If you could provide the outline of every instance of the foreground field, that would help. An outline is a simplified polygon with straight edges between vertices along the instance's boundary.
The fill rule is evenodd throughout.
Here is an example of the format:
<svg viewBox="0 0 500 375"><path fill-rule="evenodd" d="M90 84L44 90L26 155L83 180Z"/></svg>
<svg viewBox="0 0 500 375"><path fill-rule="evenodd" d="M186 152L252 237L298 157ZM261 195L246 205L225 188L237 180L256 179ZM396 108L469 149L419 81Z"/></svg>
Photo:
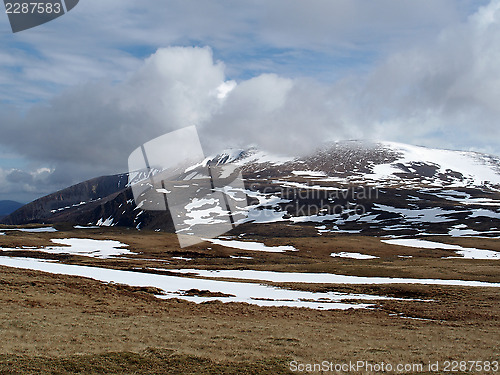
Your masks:
<svg viewBox="0 0 500 375"><path fill-rule="evenodd" d="M0 369L1 373L170 374L275 374L300 373L298 364L357 362L422 365L409 372L427 373L429 363L439 363L441 371L446 361L497 361L500 357L500 293L498 288L432 285L354 285L295 283L267 283L291 289L319 292L331 291L396 297L401 299L372 301L369 309L325 310L285 307L263 307L250 304L213 301L198 304L178 299L159 299L157 289L104 283L86 278L4 267L0 269ZM174 236L152 232L95 229L71 230L50 233L10 232L0 238L3 256L24 256L50 258L66 263L162 273L185 267L201 269L233 269L240 268L292 272L325 272L349 275L473 280L494 283L500 282L499 268L495 260L440 259L451 254L444 250L414 249L384 244L374 237L308 237L306 231L287 238L271 237L255 232L251 238L269 246L286 245L295 247L298 251L278 253L244 251L206 243L184 250L177 248ZM41 253L21 246L42 247L52 245L50 238L77 238L114 239L127 244L134 255L103 259L71 255ZM499 251L497 239L443 238L439 241ZM330 252L360 252L380 257L368 260L332 258ZM160 260L165 271L155 271ZM365 369L348 373L372 373Z"/></svg>

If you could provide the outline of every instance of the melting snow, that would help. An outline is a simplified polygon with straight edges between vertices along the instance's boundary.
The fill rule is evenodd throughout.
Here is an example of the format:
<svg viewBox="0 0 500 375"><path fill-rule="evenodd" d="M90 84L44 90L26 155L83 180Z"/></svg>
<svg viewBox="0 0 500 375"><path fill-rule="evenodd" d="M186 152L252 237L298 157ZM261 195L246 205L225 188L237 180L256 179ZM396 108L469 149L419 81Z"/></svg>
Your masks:
<svg viewBox="0 0 500 375"><path fill-rule="evenodd" d="M468 229L467 225L463 224L460 224L455 226L449 230L448 234L453 237L465 237L470 236L468 237L489 238L500 238L500 231L493 231L493 230L482 232L477 231L472 229Z"/></svg>
<svg viewBox="0 0 500 375"><path fill-rule="evenodd" d="M95 200L90 200L89 202L81 201L80 203L74 204L73 205L60 208L52 210L51 209L51 213L53 213L69 209L73 207L78 207L86 204L90 202L92 202ZM98 198L97 200L99 200Z"/></svg>
<svg viewBox="0 0 500 375"><path fill-rule="evenodd" d="M22 250L32 250L57 254L69 254L100 258L104 259L125 254L135 254L127 249L123 249L129 245L113 240L99 240L75 238L69 238L67 239L52 239L50 240L56 244L64 245L66 246L54 246L42 248L29 248L23 247ZM13 250L11 251L21 250L18 248L0 248L2 250Z"/></svg>
<svg viewBox="0 0 500 375"><path fill-rule="evenodd" d="M254 251L273 252L298 251L297 249L292 246L267 246L262 243L257 242L243 241L231 240L209 239L203 239L214 244L237 249Z"/></svg>
<svg viewBox="0 0 500 375"><path fill-rule="evenodd" d="M193 259L194 258L189 258L178 256L176 257L172 257L171 259L181 260L186 261L192 261Z"/></svg>
<svg viewBox="0 0 500 375"><path fill-rule="evenodd" d="M380 241L389 244L418 248L435 249L453 250L464 258L467 259L500 259L500 252L489 250L480 249L472 248L466 248L456 245L445 244L441 243L424 240L416 239L391 239L387 240L382 240Z"/></svg>
<svg viewBox="0 0 500 375"><path fill-rule="evenodd" d="M50 247L40 250L49 253L66 253L70 254L101 258L104 259L109 258L114 256L135 254L127 249L123 249L129 245L113 240L99 240L91 239L70 238L66 239L51 239L51 241L57 244L66 245L62 247Z"/></svg>
<svg viewBox="0 0 500 375"><path fill-rule="evenodd" d="M492 283L476 281L433 279L392 278L386 277L368 277L352 276L324 273L304 273L282 272L247 270L210 270L188 269L171 270L173 272L195 274L202 277L217 278L228 278L243 279L287 283L315 283L338 284L414 284L437 285L471 286L484 287L500 287L500 283Z"/></svg>
<svg viewBox="0 0 500 375"><path fill-rule="evenodd" d="M315 171L306 170L302 171L292 171L292 174L299 176L310 177L325 177L327 176L326 173L319 171Z"/></svg>
<svg viewBox="0 0 500 375"><path fill-rule="evenodd" d="M3 228L0 230L5 231L12 231L31 232L36 233L53 232L57 232L57 230L55 228L51 227L43 227L39 228Z"/></svg>
<svg viewBox="0 0 500 375"><path fill-rule="evenodd" d="M397 164L402 164L408 166L412 163L419 163L423 162L437 167L437 173L445 173L448 171L453 171L458 172L464 176L464 180L456 179L451 184L447 183L450 186L463 186L474 185L478 186L488 182L494 184L500 184L500 174L495 171L491 162L480 155L476 153L434 149L391 142L383 142L382 145L391 150L396 151L401 153L401 157L397 160L390 164L385 164L375 165L373 169L373 173L365 176L374 180L401 179L393 173L402 173L401 169L397 167ZM444 182L430 180L431 182L440 183Z"/></svg>
<svg viewBox="0 0 500 375"><path fill-rule="evenodd" d="M500 212L495 212L490 210L482 209L475 209L469 217L473 218L476 217L487 217L496 219L500 219Z"/></svg>
<svg viewBox="0 0 500 375"><path fill-rule="evenodd" d="M269 163L275 166L281 165L293 160L293 157L285 156L281 156L273 154L268 153L263 151L256 151L246 157L235 162L236 165L243 165L251 163L257 163L255 164L264 163Z"/></svg>
<svg viewBox="0 0 500 375"><path fill-rule="evenodd" d="M349 258L354 259L362 259L360 260L367 259L373 259L380 258L375 256L364 254L353 252L342 252L338 253L331 253L330 256L333 257Z"/></svg>
<svg viewBox="0 0 500 375"><path fill-rule="evenodd" d="M442 209L438 207L425 209L413 209L415 210L401 208L397 208L380 204L373 204L377 209L388 212L396 213L406 218L409 222L413 222L417 223L421 222L432 223L436 223L453 221L457 220L447 216L448 215L459 213L461 211L447 211Z"/></svg>
<svg viewBox="0 0 500 375"><path fill-rule="evenodd" d="M280 306L303 307L315 309L334 309L365 308L371 305L364 303L348 303L344 300L385 300L393 298L361 294L345 294L333 292L318 293L286 289L251 283L221 281L164 275L82 266L45 262L37 259L0 257L0 265L17 268L35 270L52 273L86 277L105 282L110 282L142 287L156 287L164 291L165 295L157 296L164 299L177 298L199 303L214 300L219 300L225 302L242 302L262 306ZM227 297L211 297L189 296L184 293L193 289L224 293Z"/></svg>
<svg viewBox="0 0 500 375"><path fill-rule="evenodd" d="M285 221L284 217L287 213L283 211L278 211L274 209L270 208L260 208L257 206L251 206L246 218L241 221L238 221L237 224L241 224L247 222L260 223L258 224L268 223L272 223L276 222Z"/></svg>
<svg viewBox="0 0 500 375"><path fill-rule="evenodd" d="M107 226L107 227L115 225L114 223L113 225L113 217L111 216L104 220L101 217L96 224L98 226ZM141 203L143 203L142 201Z"/></svg>

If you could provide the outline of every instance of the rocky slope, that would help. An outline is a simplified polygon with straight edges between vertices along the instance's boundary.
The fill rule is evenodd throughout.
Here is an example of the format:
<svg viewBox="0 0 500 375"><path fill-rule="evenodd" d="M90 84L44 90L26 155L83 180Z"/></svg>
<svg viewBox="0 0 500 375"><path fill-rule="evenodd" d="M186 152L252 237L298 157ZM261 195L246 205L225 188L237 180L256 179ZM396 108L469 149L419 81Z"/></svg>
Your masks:
<svg viewBox="0 0 500 375"><path fill-rule="evenodd" d="M75 185L36 200L23 206L4 218L1 222L5 224L20 224L44 222L63 221L66 217L70 217L82 209L87 210L91 208L98 207L106 202L115 198L118 193L126 189L128 178L126 174L98 177Z"/></svg>

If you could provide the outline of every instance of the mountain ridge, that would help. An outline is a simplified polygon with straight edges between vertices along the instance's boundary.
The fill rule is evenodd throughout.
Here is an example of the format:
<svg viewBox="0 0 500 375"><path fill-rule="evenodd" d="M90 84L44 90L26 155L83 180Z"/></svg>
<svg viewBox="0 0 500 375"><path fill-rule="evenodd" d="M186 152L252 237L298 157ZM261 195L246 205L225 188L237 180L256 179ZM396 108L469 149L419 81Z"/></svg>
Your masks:
<svg viewBox="0 0 500 375"><path fill-rule="evenodd" d="M470 231L487 235L500 230L500 158L475 152L441 150L390 142L343 141L324 145L313 153L300 157L286 157L273 155L256 149L227 151L207 158L197 165L223 165L229 163L240 167L244 180L247 199L247 218L238 224L266 223L314 226L319 235L325 230L343 233L371 233L387 235L402 233L464 233ZM135 205L134 196L124 174L90 180L42 198L25 206L2 220L3 224L49 223L66 222L78 225L124 226L145 229L173 231L172 220L168 211L145 211ZM87 191L94 186L109 186L91 194Z"/></svg>
<svg viewBox="0 0 500 375"><path fill-rule="evenodd" d="M116 175L96 177L71 186L40 198L19 208L0 221L5 224L17 224L38 223L55 216L56 218L63 210L74 208L84 204L90 204L106 198L115 193L126 188L128 180L127 174L120 174Z"/></svg>

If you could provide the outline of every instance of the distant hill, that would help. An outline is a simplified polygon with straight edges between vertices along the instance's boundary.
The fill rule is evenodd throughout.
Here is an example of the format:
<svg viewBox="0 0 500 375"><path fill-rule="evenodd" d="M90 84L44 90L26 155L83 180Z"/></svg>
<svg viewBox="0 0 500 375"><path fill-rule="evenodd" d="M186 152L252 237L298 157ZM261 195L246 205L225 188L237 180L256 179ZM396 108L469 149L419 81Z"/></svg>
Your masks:
<svg viewBox="0 0 500 375"><path fill-rule="evenodd" d="M10 200L1 200L0 203L0 218L10 214L24 205L22 203Z"/></svg>

